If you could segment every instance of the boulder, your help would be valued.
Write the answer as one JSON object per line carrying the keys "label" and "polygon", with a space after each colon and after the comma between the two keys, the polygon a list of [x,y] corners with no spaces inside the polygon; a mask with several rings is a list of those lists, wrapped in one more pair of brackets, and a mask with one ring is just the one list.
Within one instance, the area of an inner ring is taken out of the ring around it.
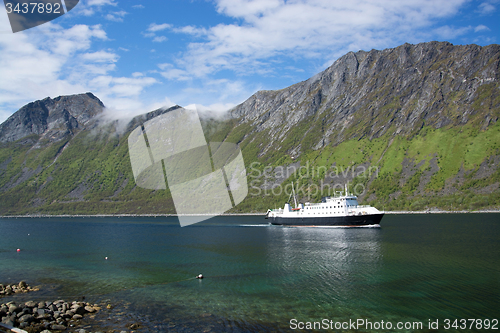
{"label": "boulder", "polygon": [[73,308],[73,310],[76,314],[83,315],[88,312],[87,311],[86,308],[82,307],[83,306],[80,306]]}
{"label": "boulder", "polygon": [[20,311],[21,309],[16,305],[14,304],[16,303],[13,303],[9,305],[9,313],[16,313]]}
{"label": "boulder", "polygon": [[52,324],[51,327],[51,329],[56,330],[65,330],[66,328],[66,326],[58,324]]}
{"label": "boulder", "polygon": [[95,307],[89,306],[88,305],[84,307],[85,311],[91,313],[92,313],[96,311],[94,308]]}
{"label": "boulder", "polygon": [[9,326],[14,326],[14,322],[8,317],[3,317],[2,319],[2,323]]}
{"label": "boulder", "polygon": [[38,305],[39,304],[33,301],[29,301],[25,303],[25,306],[31,308],[37,307]]}
{"label": "boulder", "polygon": [[29,314],[25,314],[19,318],[18,320],[20,323],[27,322],[25,323],[30,323],[34,321],[36,319],[32,316],[34,315]]}

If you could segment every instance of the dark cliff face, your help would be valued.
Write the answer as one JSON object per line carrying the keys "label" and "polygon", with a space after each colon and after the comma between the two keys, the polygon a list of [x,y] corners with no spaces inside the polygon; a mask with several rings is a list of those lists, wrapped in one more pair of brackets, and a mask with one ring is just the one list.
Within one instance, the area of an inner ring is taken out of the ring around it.
{"label": "dark cliff face", "polygon": [[33,134],[38,135],[50,141],[57,141],[83,127],[103,111],[104,107],[103,103],[91,93],[66,96],[61,96],[53,99],[47,98],[27,104],[20,109],[0,125],[0,142],[13,142]]}
{"label": "dark cliff face", "polygon": [[[463,125],[469,123],[484,129],[499,119],[500,98],[499,79],[500,45],[479,46],[475,45],[455,46],[446,42],[431,42],[415,45],[405,44],[392,49],[351,52],[338,59],[326,70],[305,81],[277,91],[260,91],[230,111],[232,116],[252,125],[258,132],[267,129],[274,141],[283,141],[294,126],[304,121],[321,122],[321,131],[315,144],[309,148],[318,149],[329,143],[337,144],[347,139],[364,137],[375,138],[387,133],[411,136],[426,124],[435,128]],[[263,153],[272,146],[263,149]]]}

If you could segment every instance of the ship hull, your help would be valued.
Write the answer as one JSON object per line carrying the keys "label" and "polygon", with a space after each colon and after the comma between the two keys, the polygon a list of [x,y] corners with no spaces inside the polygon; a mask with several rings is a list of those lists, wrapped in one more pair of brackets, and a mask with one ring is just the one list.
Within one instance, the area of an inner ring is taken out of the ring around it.
{"label": "ship hull", "polygon": [[380,222],[384,214],[383,213],[379,214],[364,215],[348,216],[336,216],[314,217],[269,217],[271,224],[275,225],[296,226],[359,226],[376,225],[380,224]]}

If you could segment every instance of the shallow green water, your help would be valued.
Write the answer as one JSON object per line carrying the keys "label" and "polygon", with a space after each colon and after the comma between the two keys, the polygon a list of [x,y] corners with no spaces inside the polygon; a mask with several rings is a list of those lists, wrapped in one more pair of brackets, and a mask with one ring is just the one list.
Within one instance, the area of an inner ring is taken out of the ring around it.
{"label": "shallow green water", "polygon": [[[384,331],[427,331],[428,322],[439,320],[442,332],[445,319],[500,319],[500,216],[496,214],[430,214],[426,215],[389,215],[384,217],[380,228],[286,228],[263,225],[262,217],[220,217],[182,229],[174,218],[16,218],[0,219],[0,283],[25,280],[34,285],[42,284],[42,291],[26,296],[32,299],[71,298],[83,296],[94,302],[108,299],[115,304],[120,304],[145,324],[144,331],[290,331],[290,320],[294,318],[301,322],[311,322],[326,319],[341,323],[361,319],[377,322],[422,322],[424,330],[393,329]],[[363,326],[356,328],[341,331],[371,331]],[[191,279],[200,272],[207,278],[201,280]]]}

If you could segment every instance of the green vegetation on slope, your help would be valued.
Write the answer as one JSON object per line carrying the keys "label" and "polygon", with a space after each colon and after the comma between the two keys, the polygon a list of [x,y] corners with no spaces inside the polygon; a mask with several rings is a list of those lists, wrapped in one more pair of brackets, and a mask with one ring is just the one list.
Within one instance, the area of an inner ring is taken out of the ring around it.
{"label": "green vegetation on slope", "polygon": [[[65,140],[50,144],[46,147],[29,149],[29,147],[11,143],[0,148],[0,163],[10,160],[0,178],[0,215],[18,214],[104,214],[127,213],[131,214],[152,213],[175,213],[169,191],[156,191],[143,189],[135,186],[128,153],[127,137],[116,134],[113,127],[110,126],[95,132],[81,132],[69,141]],[[8,185],[28,175],[28,179],[14,187]]]}
{"label": "green vegetation on slope", "polygon": [[[500,159],[500,125],[497,123],[482,131],[471,123],[464,126],[435,129],[425,126],[411,137],[386,134],[374,139],[363,138],[347,140],[335,146],[329,145],[317,150],[310,149],[315,140],[311,134],[322,127],[312,120],[291,129],[292,133],[281,141],[272,139],[267,130],[258,132],[247,123],[239,124],[237,119],[222,121],[203,121],[207,141],[224,141],[240,143],[248,173],[249,196],[230,212],[262,212],[269,208],[280,207],[288,200],[292,181],[301,200],[314,202],[343,188],[347,181],[351,190],[360,196],[361,201],[386,210],[419,210],[435,208],[459,210],[474,210],[500,206],[500,169],[497,164]],[[11,143],[0,146],[0,214],[155,214],[176,213],[168,190],[149,190],[137,187],[132,174],[128,152],[127,133],[121,135],[110,125],[89,131],[82,131],[73,137],[53,143],[39,141],[39,148],[32,145],[39,139],[35,136]],[[273,179],[273,171],[294,162],[297,171],[277,187],[266,187],[264,182]],[[287,152],[298,145],[305,147],[298,159],[293,159]]]}
{"label": "green vegetation on slope", "polygon": [[[449,210],[471,210],[500,207],[500,169],[494,161],[500,159],[500,124],[497,123],[486,130],[480,131],[470,125],[459,128],[455,127],[436,129],[427,126],[411,138],[400,136],[390,137],[386,135],[375,139],[347,140],[336,146],[328,146],[316,151],[310,150],[300,157],[301,168],[295,174],[273,190],[263,189],[264,169],[268,167],[268,173],[277,166],[292,163],[287,154],[280,157],[274,152],[260,158],[255,158],[256,154],[248,154],[248,145],[243,147],[244,156],[251,155],[253,159],[246,161],[247,165],[256,162],[249,171],[249,182],[253,181],[249,197],[232,211],[263,210],[283,205],[290,195],[283,190],[290,187],[292,180],[302,201],[318,201],[323,196],[332,195],[334,190],[341,190],[348,180],[350,190],[361,196],[362,201],[387,210],[419,210],[437,208]],[[489,186],[490,190],[483,190]],[[327,174],[330,178],[324,179]]]}

